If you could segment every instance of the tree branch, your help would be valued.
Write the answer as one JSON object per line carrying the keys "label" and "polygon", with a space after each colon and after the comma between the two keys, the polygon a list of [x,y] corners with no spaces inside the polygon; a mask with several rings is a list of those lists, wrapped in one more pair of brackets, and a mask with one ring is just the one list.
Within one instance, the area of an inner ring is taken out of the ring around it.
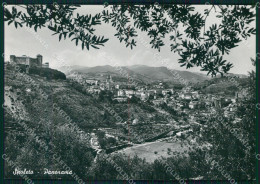
{"label": "tree branch", "polygon": [[208,19],[209,14],[214,7],[214,5],[212,5],[211,9],[208,11],[206,17],[204,19],[204,25],[203,38],[204,38],[205,33],[206,21],[207,17]]}

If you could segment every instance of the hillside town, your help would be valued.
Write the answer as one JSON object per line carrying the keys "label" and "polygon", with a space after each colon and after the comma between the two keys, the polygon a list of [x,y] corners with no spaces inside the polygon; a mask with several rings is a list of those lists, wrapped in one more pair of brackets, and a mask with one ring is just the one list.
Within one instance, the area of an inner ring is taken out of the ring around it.
{"label": "hillside town", "polygon": [[[153,119],[151,118],[149,122],[145,122],[136,118],[124,121],[120,117],[113,127],[101,128],[95,129],[91,135],[91,143],[94,148],[100,150],[104,149],[108,152],[113,152],[129,146],[146,142],[157,141],[174,140],[181,137],[189,141],[195,145],[200,138],[204,128],[207,128],[206,122],[208,118],[218,110],[222,109],[226,118],[228,118],[235,123],[242,120],[239,118],[235,117],[235,112],[240,100],[246,97],[247,93],[246,89],[235,93],[234,95],[216,94],[205,93],[204,91],[195,89],[191,86],[185,86],[181,89],[167,88],[162,81],[155,82],[149,85],[125,82],[121,82],[114,80],[112,76],[108,74],[100,74],[100,77],[94,78],[82,77],[79,79],[74,76],[70,77],[82,84],[87,93],[97,97],[101,95],[110,98],[113,103],[118,104],[128,104],[136,101],[145,104],[145,106],[150,107],[156,110],[156,112],[163,114],[166,119]],[[109,143],[99,144],[102,140],[106,139]],[[101,132],[103,133],[102,137],[95,135]],[[129,128],[134,134],[129,135]],[[112,111],[111,116],[115,115]]]}

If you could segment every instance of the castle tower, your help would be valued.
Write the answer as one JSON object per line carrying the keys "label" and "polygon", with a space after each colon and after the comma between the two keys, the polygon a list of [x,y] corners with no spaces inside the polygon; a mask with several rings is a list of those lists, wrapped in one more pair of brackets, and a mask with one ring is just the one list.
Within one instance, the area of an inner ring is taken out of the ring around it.
{"label": "castle tower", "polygon": [[38,54],[37,56],[37,60],[40,67],[42,67],[42,63],[43,59],[42,55]]}
{"label": "castle tower", "polygon": [[15,61],[15,55],[10,55],[10,63],[14,63]]}

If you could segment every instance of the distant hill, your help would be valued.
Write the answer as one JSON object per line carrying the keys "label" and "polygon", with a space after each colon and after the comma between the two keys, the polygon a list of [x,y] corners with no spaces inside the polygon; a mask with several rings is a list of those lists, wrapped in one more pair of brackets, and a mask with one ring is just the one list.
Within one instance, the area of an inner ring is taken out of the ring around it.
{"label": "distant hill", "polygon": [[[127,81],[127,76],[132,77],[135,81],[145,83],[149,83],[161,81],[166,82],[170,82],[176,84],[180,84],[183,79],[188,82],[195,84],[198,84],[199,88],[202,86],[207,86],[209,85],[208,81],[213,81],[209,84],[218,84],[214,86],[221,87],[223,84],[223,80],[227,80],[222,78],[218,75],[213,78],[204,74],[196,72],[183,71],[177,70],[170,70],[165,67],[154,67],[143,65],[121,66],[115,67],[108,65],[103,66],[88,67],[80,66],[75,66],[63,67],[59,69],[69,76],[69,73],[66,73],[66,70],[80,73],[88,75],[94,77],[103,74],[110,75],[114,78],[121,79]],[[234,74],[230,73],[225,75],[228,77],[235,77],[241,79],[247,78],[247,76],[242,74]],[[219,84],[219,80],[222,80],[221,84]]]}
{"label": "distant hill", "polygon": [[109,65],[104,65],[106,66],[100,66],[90,67],[86,67],[78,69],[77,70],[78,72],[87,73],[103,73],[108,72],[117,73],[116,68]]}
{"label": "distant hill", "polygon": [[85,69],[89,68],[90,67],[86,67],[77,65],[73,65],[69,66],[62,66],[57,69],[61,71],[66,74],[67,74],[71,71],[79,70],[84,68]]}
{"label": "distant hill", "polygon": [[202,81],[209,79],[209,77],[205,75],[201,74],[194,73],[186,71],[174,70],[169,70],[168,68],[164,67],[153,67],[141,65],[136,65],[128,67],[129,68],[133,71],[140,74],[144,75],[155,80],[165,81],[171,81],[176,83],[180,83],[183,78],[185,81],[194,83]]}
{"label": "distant hill", "polygon": [[96,73],[94,74],[107,73],[111,73],[115,75],[122,75],[123,72],[127,72],[129,76],[130,76],[135,79],[140,80],[146,83],[148,82],[159,81],[166,81],[164,82],[170,81],[178,83],[180,83],[180,77],[188,82],[196,83],[201,81],[208,80],[210,77],[203,74],[190,72],[187,71],[171,70],[165,67],[152,67],[144,65],[123,66],[119,67],[115,67],[108,65],[104,65],[106,66],[86,67],[80,67],[82,68],[74,67],[72,65],[73,71],[74,71],[87,74],[91,74]]}

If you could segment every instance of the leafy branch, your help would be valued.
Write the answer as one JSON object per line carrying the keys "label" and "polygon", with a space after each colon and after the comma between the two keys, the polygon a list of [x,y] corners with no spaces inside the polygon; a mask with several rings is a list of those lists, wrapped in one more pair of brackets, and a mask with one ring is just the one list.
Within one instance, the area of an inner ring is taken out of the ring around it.
{"label": "leafy branch", "polygon": [[105,39],[104,36],[97,36],[94,34],[96,29],[93,27],[101,24],[101,14],[96,14],[95,16],[87,15],[79,15],[78,13],[76,17],[72,16],[74,11],[79,6],[71,5],[25,5],[27,6],[22,6],[27,12],[18,11],[14,5],[11,12],[6,7],[4,10],[4,20],[8,22],[8,25],[13,23],[17,29],[19,25],[21,27],[24,25],[31,28],[33,27],[36,32],[43,27],[46,27],[50,30],[54,32],[53,35],[58,35],[59,40],[68,38],[72,38],[71,41],[75,40],[76,45],[78,45],[80,40],[81,42],[82,49],[86,48],[89,50],[90,46],[96,49],[99,49],[99,46],[104,46],[104,43],[108,41],[108,39]]}
{"label": "leafy branch", "polygon": [[[121,5],[105,6],[103,11],[95,15],[85,15],[75,14],[75,10],[80,6],[74,5],[34,5],[18,6],[19,10],[14,6],[4,6],[4,19],[8,25],[13,23],[16,28],[24,26],[32,28],[36,31],[41,28],[45,27],[54,32],[53,35],[58,35],[59,40],[70,38],[77,45],[81,45],[82,49],[87,48],[89,51],[90,47],[98,49],[109,40],[103,36],[96,36],[96,26],[100,26],[103,23],[112,25],[116,30],[114,36],[118,38],[120,42],[124,42],[126,46],[132,49],[136,46],[137,41],[133,38],[137,36],[137,30],[145,32],[150,39],[151,48],[156,49],[160,52],[161,48],[165,45],[165,38],[173,42],[170,45],[171,50],[180,56],[179,62],[182,67],[190,68],[195,66],[200,67],[202,71],[207,71],[209,75],[214,76],[218,74],[224,75],[234,66],[223,58],[227,54],[240,43],[256,33],[255,27],[251,24],[255,19],[255,7],[251,6],[230,6],[212,5],[210,9],[205,10],[204,15],[195,11],[195,7],[190,5],[168,5]],[[213,22],[206,31],[206,21],[213,9],[214,8],[220,23]]]}

